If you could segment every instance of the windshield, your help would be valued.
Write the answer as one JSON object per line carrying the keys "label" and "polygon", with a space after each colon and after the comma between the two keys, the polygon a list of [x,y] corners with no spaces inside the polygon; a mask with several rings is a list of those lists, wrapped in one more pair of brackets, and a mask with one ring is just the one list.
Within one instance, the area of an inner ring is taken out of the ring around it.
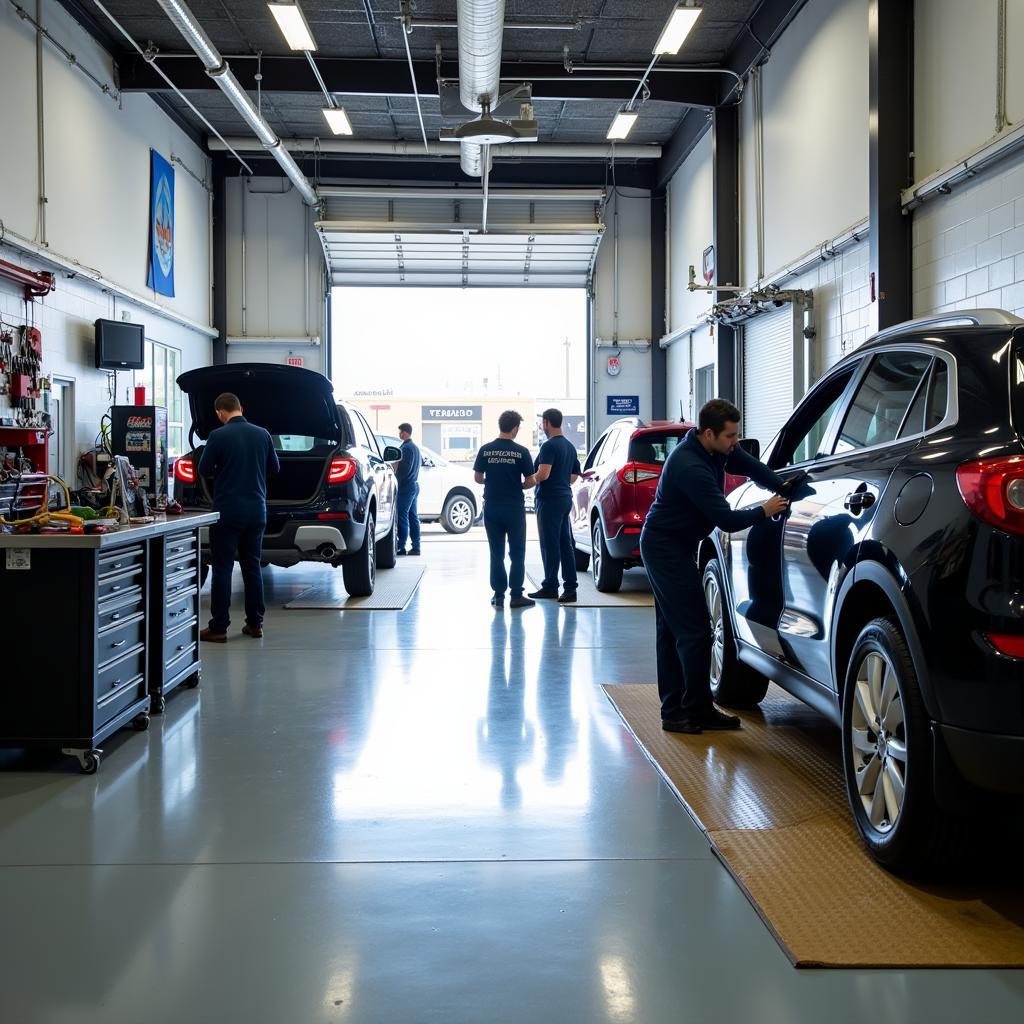
{"label": "windshield", "polygon": [[629,449],[629,461],[653,465],[663,465],[671,452],[683,439],[683,435],[668,432],[656,433],[651,432],[640,435],[631,439]]}
{"label": "windshield", "polygon": [[326,439],[313,437],[305,435],[284,434],[271,435],[275,450],[283,452],[307,452],[317,448],[328,446],[334,447],[334,442]]}

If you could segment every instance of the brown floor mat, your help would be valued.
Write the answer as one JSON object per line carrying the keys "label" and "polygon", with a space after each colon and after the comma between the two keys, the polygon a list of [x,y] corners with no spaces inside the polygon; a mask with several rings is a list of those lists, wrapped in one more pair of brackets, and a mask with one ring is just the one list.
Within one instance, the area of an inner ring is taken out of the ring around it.
{"label": "brown floor mat", "polygon": [[760,709],[743,713],[744,727],[739,732],[683,736],[661,731],[657,688],[652,685],[615,685],[603,687],[630,730],[706,832],[714,848],[795,965],[855,967],[1024,967],[1024,887],[1017,876],[1008,881],[953,884],[916,884],[897,879],[876,865],[862,848],[850,815],[843,784],[838,731],[820,716],[773,685]]}

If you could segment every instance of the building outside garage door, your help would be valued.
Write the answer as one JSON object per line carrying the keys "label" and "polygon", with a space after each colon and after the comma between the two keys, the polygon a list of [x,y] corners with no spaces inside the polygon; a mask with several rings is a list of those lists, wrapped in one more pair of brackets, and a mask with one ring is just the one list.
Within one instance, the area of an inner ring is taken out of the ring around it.
{"label": "building outside garage door", "polygon": [[795,396],[794,381],[794,307],[788,304],[781,309],[752,318],[744,323],[742,329],[742,436],[758,439],[763,447],[775,436],[793,409]]}

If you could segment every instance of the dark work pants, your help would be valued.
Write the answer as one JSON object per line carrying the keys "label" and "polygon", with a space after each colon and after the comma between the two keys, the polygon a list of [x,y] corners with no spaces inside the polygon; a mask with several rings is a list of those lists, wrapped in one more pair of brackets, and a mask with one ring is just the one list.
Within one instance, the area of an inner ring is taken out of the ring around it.
{"label": "dark work pants", "polygon": [[[484,525],[490,549],[490,586],[496,595],[504,595],[507,587],[512,597],[519,597],[523,595],[525,573],[526,519],[523,504],[499,505],[486,504],[484,510]],[[511,565],[510,573],[506,573],[505,562],[506,542]]]}
{"label": "dark work pants", "polygon": [[261,625],[265,613],[262,572],[260,560],[265,523],[242,526],[221,522],[210,527],[210,557],[212,576],[210,629],[218,633],[226,632],[230,623],[230,607],[232,572],[236,555],[241,568],[245,595],[245,616],[247,625]]}
{"label": "dark work pants", "polygon": [[577,590],[577,573],[575,565],[575,555],[569,518],[572,508],[572,496],[561,498],[546,498],[536,501],[536,514],[544,575],[542,590],[558,590],[558,574],[560,566],[565,591]]}
{"label": "dark work pants", "polygon": [[641,536],[640,548],[655,600],[657,670],[662,720],[704,717],[713,707],[710,685],[712,633],[695,546],[658,532],[645,529]]}
{"label": "dark work pants", "polygon": [[420,522],[418,516],[417,502],[419,491],[418,483],[400,486],[397,493],[397,546],[400,551],[405,549],[407,539],[411,542],[411,550],[420,551]]}

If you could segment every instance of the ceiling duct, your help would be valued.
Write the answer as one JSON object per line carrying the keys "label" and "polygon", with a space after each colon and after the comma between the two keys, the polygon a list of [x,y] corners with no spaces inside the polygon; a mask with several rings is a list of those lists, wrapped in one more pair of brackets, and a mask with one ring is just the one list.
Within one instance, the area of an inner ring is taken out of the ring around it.
{"label": "ceiling duct", "polygon": [[187,5],[179,0],[158,0],[161,7],[203,63],[208,75],[212,78],[252,130],[263,146],[274,158],[308,205],[316,206],[318,201],[315,191],[277,135],[259,112]]}

